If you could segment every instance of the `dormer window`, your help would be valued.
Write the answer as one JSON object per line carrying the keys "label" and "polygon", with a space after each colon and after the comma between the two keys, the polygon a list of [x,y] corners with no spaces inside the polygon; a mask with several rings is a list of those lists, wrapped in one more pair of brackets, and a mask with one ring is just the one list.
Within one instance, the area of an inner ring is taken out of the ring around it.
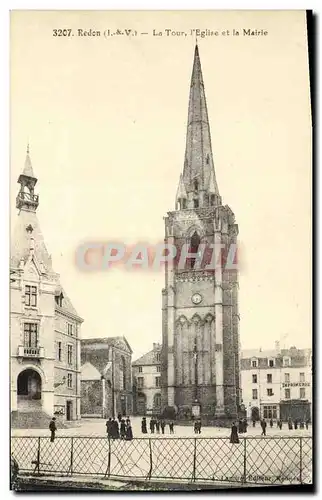
{"label": "dormer window", "polygon": [[63,301],[64,295],[63,297],[62,291],[60,294],[55,296],[55,300],[57,305],[60,307],[64,306],[63,305]]}
{"label": "dormer window", "polygon": [[273,358],[269,358],[268,361],[268,366],[270,367],[274,367],[275,365],[275,359]]}
{"label": "dormer window", "polygon": [[257,368],[258,364],[258,360],[256,358],[252,358],[251,363],[252,368]]}
{"label": "dormer window", "polygon": [[291,366],[291,358],[289,357],[283,357],[283,365],[284,367],[288,367]]}

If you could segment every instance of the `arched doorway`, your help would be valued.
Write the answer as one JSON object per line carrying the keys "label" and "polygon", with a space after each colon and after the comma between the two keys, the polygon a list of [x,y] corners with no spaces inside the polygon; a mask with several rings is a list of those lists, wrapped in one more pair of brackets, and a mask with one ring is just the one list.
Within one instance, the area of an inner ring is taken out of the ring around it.
{"label": "arched doorway", "polygon": [[251,412],[251,417],[252,421],[256,421],[260,420],[260,415],[259,408],[257,407],[252,407]]}
{"label": "arched doorway", "polygon": [[146,415],[146,398],[145,394],[141,393],[138,393],[137,398],[137,411],[138,415]]}
{"label": "arched doorway", "polygon": [[38,372],[32,369],[26,369],[21,372],[18,376],[17,381],[17,401],[19,410],[32,410],[36,408],[41,406],[41,393],[42,385],[41,378]]}

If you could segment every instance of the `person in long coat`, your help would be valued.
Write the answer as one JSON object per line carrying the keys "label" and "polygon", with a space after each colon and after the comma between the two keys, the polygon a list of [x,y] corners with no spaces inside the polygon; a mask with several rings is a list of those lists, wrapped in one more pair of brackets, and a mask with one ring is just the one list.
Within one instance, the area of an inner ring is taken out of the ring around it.
{"label": "person in long coat", "polygon": [[169,425],[170,434],[174,434],[174,423],[175,422],[171,421],[170,420]]}
{"label": "person in long coat", "polygon": [[165,427],[166,425],[164,420],[162,419],[160,424],[161,428],[162,435],[163,433],[164,435]]}
{"label": "person in long coat", "polygon": [[309,426],[310,420],[307,418],[305,423],[307,431],[309,428]]}
{"label": "person in long coat", "polygon": [[273,420],[274,419],[270,418],[270,426],[272,429],[273,425]]}
{"label": "person in long coat", "polygon": [[111,429],[112,431],[112,421],[111,417],[107,420],[106,424],[106,428],[107,434],[109,438],[113,436],[110,435],[112,434]]}
{"label": "person in long coat", "polygon": [[153,417],[152,417],[150,421],[150,429],[151,433],[154,433],[155,421]]}
{"label": "person in long coat", "polygon": [[143,417],[141,423],[141,432],[144,434],[148,433],[147,432],[147,426],[146,417]]}
{"label": "person in long coat", "polygon": [[238,424],[238,433],[243,433],[243,423],[242,419],[239,419]]}
{"label": "person in long coat", "polygon": [[120,437],[121,439],[125,439],[126,433],[126,426],[125,421],[126,420],[122,419],[120,425]]}
{"label": "person in long coat", "polygon": [[118,439],[119,437],[119,425],[118,421],[114,419],[113,424],[113,437],[114,439]]}
{"label": "person in long coat", "polygon": [[243,429],[244,433],[248,433],[247,432],[248,423],[246,418],[244,418],[243,423]]}
{"label": "person in long coat", "polygon": [[297,430],[298,426],[298,421],[296,418],[294,421],[294,429]]}
{"label": "person in long coat", "polygon": [[160,432],[160,423],[159,419],[156,419],[155,423],[156,431],[159,435]]}
{"label": "person in long coat", "polygon": [[230,443],[234,443],[238,444],[239,442],[238,431],[236,423],[234,422],[231,428]]}
{"label": "person in long coat", "polygon": [[291,417],[289,417],[288,420],[288,429],[291,430],[293,429],[293,425]]}
{"label": "person in long coat", "polygon": [[131,440],[133,439],[133,435],[132,428],[130,421],[129,422],[126,427],[126,434],[125,439],[127,440]]}
{"label": "person in long coat", "polygon": [[278,422],[279,429],[282,430],[283,423],[281,417]]}

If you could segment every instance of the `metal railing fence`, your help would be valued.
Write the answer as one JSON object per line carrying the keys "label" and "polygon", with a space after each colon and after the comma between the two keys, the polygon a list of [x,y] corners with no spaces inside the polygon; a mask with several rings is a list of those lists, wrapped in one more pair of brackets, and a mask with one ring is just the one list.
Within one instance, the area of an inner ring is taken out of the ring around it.
{"label": "metal railing fence", "polygon": [[49,437],[11,437],[11,454],[18,462],[20,472],[39,475],[81,475],[102,476],[108,478],[121,478],[181,480],[259,484],[312,484],[312,437],[252,437],[240,438],[239,444],[230,443],[229,438],[175,438],[136,438],[131,441],[121,440],[113,440],[103,437],[56,437],[53,443]]}

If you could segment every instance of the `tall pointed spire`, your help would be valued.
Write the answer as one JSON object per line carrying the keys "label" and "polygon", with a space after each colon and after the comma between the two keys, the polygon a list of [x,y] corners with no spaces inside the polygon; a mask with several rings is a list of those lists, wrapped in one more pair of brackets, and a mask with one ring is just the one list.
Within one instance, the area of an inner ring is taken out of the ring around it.
{"label": "tall pointed spire", "polygon": [[183,181],[188,197],[188,208],[222,204],[215,176],[209,123],[202,71],[201,67],[198,44],[196,42],[190,89],[187,130],[185,157],[183,173]]}
{"label": "tall pointed spire", "polygon": [[29,141],[27,145],[26,157],[23,171],[20,175],[18,179],[18,183],[20,184],[20,190],[17,196],[16,201],[16,207],[21,210],[36,211],[39,201],[39,196],[34,194],[34,188],[37,182],[37,179],[34,175],[30,156]]}
{"label": "tall pointed spire", "polygon": [[28,141],[27,147],[25,163],[24,167],[23,174],[29,177],[34,178],[34,175],[31,161],[30,154],[30,150],[29,143]]}

